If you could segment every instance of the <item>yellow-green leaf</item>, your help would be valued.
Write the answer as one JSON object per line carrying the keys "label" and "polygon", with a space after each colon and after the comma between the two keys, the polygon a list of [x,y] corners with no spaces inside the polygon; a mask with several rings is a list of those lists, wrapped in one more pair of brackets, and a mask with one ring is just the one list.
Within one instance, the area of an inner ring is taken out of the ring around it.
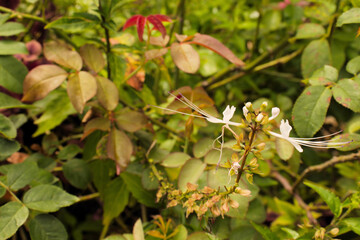
{"label": "yellow-green leaf", "polygon": [[83,110],[86,102],[94,96],[95,96],[97,88],[96,81],[94,77],[90,74],[87,72],[82,71],[77,73],[70,75],[68,82],[67,90],[70,100],[74,107],[78,112],[82,113]]}
{"label": "yellow-green leaf", "polygon": [[115,119],[116,125],[120,128],[129,132],[135,132],[146,126],[147,120],[146,116],[142,113],[128,109],[129,108],[125,108],[115,113]]}
{"label": "yellow-green leaf", "polygon": [[51,91],[60,86],[67,76],[67,72],[61,68],[57,66],[53,65],[40,65],[29,72],[25,78],[23,86],[23,91],[24,95],[21,101],[35,101],[43,98],[48,95]]}
{"label": "yellow-green leaf", "polygon": [[118,104],[119,98],[119,94],[118,90],[116,86],[113,82],[106,78],[99,76],[96,77],[97,87],[97,93],[96,93],[98,100],[103,107],[107,110],[111,111],[115,109]]}
{"label": "yellow-green leaf", "polygon": [[173,43],[171,46],[171,55],[176,66],[181,70],[187,73],[194,73],[199,69],[200,63],[200,58],[198,54],[190,44],[185,44]]}
{"label": "yellow-green leaf", "polygon": [[75,51],[71,50],[70,46],[67,45],[63,43],[53,41],[44,44],[44,54],[46,58],[50,61],[52,61],[62,66],[79,71],[82,67],[82,60],[79,54]]}
{"label": "yellow-green leaf", "polygon": [[105,59],[102,52],[94,45],[90,44],[86,44],[80,48],[80,54],[82,57],[85,63],[88,67],[96,72],[96,73],[102,70],[106,64]]}
{"label": "yellow-green leaf", "polygon": [[109,158],[114,160],[120,168],[122,172],[127,166],[130,162],[130,158],[132,154],[133,150],[133,146],[129,138],[124,132],[120,131],[115,128],[113,128],[110,132],[108,136],[107,147],[106,145],[107,153],[107,154]]}

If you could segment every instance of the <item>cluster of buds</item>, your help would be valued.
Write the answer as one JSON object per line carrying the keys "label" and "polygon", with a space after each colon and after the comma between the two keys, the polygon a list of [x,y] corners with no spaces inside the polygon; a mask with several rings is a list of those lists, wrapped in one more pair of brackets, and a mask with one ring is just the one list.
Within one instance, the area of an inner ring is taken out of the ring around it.
{"label": "cluster of buds", "polygon": [[243,114],[247,122],[250,123],[254,122],[259,123],[264,126],[266,124],[270,121],[276,118],[279,114],[281,110],[277,107],[272,108],[271,113],[271,117],[269,117],[268,113],[265,112],[266,109],[268,105],[266,101],[261,104],[260,109],[254,109],[251,102],[247,102],[243,108]]}
{"label": "cluster of buds", "polygon": [[219,191],[206,186],[202,189],[198,189],[198,185],[194,184],[188,183],[187,188],[185,192],[176,189],[169,191],[167,195],[168,201],[167,207],[173,207],[178,205],[182,205],[186,210],[186,217],[188,217],[191,213],[195,212],[200,220],[209,210],[215,218],[216,217],[221,215],[223,217],[229,211],[229,207],[235,208],[239,208],[239,203],[236,201],[230,198],[230,195],[235,193],[247,197],[251,196],[251,192],[246,189],[236,188],[232,191],[222,192],[220,193]]}

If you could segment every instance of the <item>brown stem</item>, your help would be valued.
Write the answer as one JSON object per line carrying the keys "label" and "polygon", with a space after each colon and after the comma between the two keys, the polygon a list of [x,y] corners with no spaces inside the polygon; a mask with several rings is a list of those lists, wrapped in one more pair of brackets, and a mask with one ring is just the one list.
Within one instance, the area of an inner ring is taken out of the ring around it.
{"label": "brown stem", "polygon": [[[311,224],[316,225],[318,225],[318,223],[316,219],[313,216],[310,210],[310,208],[303,200],[297,192],[293,192],[292,189],[292,188],[288,180],[284,177],[277,171],[272,168],[271,176],[281,183],[281,184],[287,192],[294,196],[294,197],[302,208],[306,211],[306,214]],[[269,160],[268,162],[271,167],[271,163]]]}
{"label": "brown stem", "polygon": [[334,157],[328,161],[321,164],[310,166],[304,170],[297,180],[295,182],[292,187],[292,191],[294,191],[303,180],[308,173],[316,171],[318,172],[322,171],[327,168],[337,164],[339,163],[343,163],[345,162],[359,160],[360,158],[360,150],[359,152],[350,154],[349,155],[337,156]]}
{"label": "brown stem", "polygon": [[241,178],[242,174],[244,170],[245,162],[246,164],[246,159],[248,155],[251,150],[251,147],[255,137],[257,129],[257,124],[256,121],[253,128],[252,126],[251,136],[249,142],[249,143],[245,148],[245,152],[243,156],[242,155],[240,162],[241,160],[241,165],[236,179],[235,186],[238,185],[239,182]]}

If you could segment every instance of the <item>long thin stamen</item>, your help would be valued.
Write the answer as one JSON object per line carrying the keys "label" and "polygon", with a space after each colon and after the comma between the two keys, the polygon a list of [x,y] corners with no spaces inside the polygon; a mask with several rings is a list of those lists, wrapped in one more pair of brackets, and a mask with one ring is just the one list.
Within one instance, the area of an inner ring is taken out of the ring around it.
{"label": "long thin stamen", "polygon": [[331,134],[330,134],[318,137],[306,138],[294,138],[292,139],[299,140],[310,140],[321,139],[336,135],[342,132],[342,130],[339,131]]}
{"label": "long thin stamen", "polygon": [[195,117],[207,119],[205,118],[208,118],[200,115],[190,114],[179,111],[174,110],[162,107],[153,105],[148,105],[154,107],[168,111],[169,111],[181,114]]}

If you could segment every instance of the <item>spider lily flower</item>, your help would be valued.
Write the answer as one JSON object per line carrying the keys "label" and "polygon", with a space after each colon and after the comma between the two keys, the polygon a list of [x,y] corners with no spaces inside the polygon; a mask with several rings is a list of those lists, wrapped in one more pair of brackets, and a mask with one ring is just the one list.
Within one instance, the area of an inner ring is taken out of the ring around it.
{"label": "spider lily flower", "polygon": [[281,121],[280,128],[280,134],[271,131],[267,132],[275,137],[283,139],[291,143],[299,152],[303,152],[303,150],[301,146],[304,146],[316,148],[332,148],[341,146],[348,143],[350,142],[331,142],[331,140],[313,141],[311,140],[316,140],[325,138],[336,134],[339,132],[320,137],[308,138],[299,138],[289,137],[292,128],[289,123],[287,119],[285,122],[283,118]]}
{"label": "spider lily flower", "polygon": [[229,121],[233,116],[235,112],[236,108],[235,106],[231,106],[227,105],[226,109],[223,112],[223,119],[220,119],[213,116],[203,110],[196,105],[180,93],[180,97],[173,95],[175,94],[169,93],[173,96],[179,101],[196,112],[200,114],[201,115],[190,114],[179,111],[174,110],[157,106],[153,106],[155,107],[169,111],[182,114],[200,118],[203,118],[212,123],[219,123],[223,124],[227,126],[231,125],[234,126],[240,126],[243,124],[241,123]]}

